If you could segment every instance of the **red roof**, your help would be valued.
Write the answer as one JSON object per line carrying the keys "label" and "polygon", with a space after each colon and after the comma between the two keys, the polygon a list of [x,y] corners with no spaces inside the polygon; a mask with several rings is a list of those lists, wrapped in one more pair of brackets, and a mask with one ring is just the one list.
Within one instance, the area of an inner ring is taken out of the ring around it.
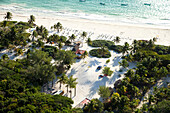
{"label": "red roof", "polygon": [[82,54],[86,51],[84,50],[78,50],[77,49],[76,54]]}
{"label": "red roof", "polygon": [[86,104],[87,105],[90,101],[90,99],[86,98],[85,99],[81,101],[78,105],[75,106],[75,108],[81,108]]}

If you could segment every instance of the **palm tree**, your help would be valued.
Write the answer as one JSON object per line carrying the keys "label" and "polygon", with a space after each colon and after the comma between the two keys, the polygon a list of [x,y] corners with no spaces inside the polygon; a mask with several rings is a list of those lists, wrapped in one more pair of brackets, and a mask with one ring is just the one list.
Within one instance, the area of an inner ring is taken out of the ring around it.
{"label": "palm tree", "polygon": [[148,47],[149,45],[150,48],[154,47],[154,40],[153,42],[151,38],[149,41]]}
{"label": "palm tree", "polygon": [[12,19],[12,13],[11,12],[7,12],[5,17],[3,18],[6,19],[7,19],[7,21],[11,19]]}
{"label": "palm tree", "polygon": [[113,93],[111,97],[111,100],[112,110],[117,110],[120,102],[120,98],[121,100],[119,93],[115,92],[117,93]]}
{"label": "palm tree", "polygon": [[122,62],[119,62],[120,66],[123,66],[125,68],[129,66],[128,61],[125,59],[123,59]]}
{"label": "palm tree", "polygon": [[5,54],[0,57],[4,60],[8,60],[9,58],[7,54]]}
{"label": "palm tree", "polygon": [[139,85],[141,77],[139,76],[141,75],[135,74],[133,78],[132,76],[132,83],[136,85]]}
{"label": "palm tree", "polygon": [[[84,38],[87,36],[87,32],[82,31],[84,32],[80,35],[83,37],[83,40],[84,42]],[[83,42],[82,45],[83,47]]]}
{"label": "palm tree", "polygon": [[67,39],[67,37],[65,36],[60,36],[60,42],[65,43]]}
{"label": "palm tree", "polygon": [[84,111],[90,113],[102,113],[104,108],[104,106],[102,102],[100,100],[96,99],[92,99],[89,104],[84,107]]}
{"label": "palm tree", "polygon": [[116,36],[116,39],[114,41],[117,43],[121,42],[120,41],[120,37]]}
{"label": "palm tree", "polygon": [[161,67],[159,71],[160,77],[165,77],[168,73],[168,71],[166,67]]}
{"label": "palm tree", "polygon": [[3,22],[3,27],[5,28],[7,25],[7,21],[5,19]]}
{"label": "palm tree", "polygon": [[105,67],[102,72],[104,75],[111,76],[113,72],[114,71],[110,70],[110,67]]}
{"label": "palm tree", "polygon": [[95,106],[95,102],[93,101],[89,101],[91,102],[87,105],[86,105],[84,109],[87,110],[88,113],[94,113],[95,109],[96,110]]}
{"label": "palm tree", "polygon": [[143,53],[141,52],[137,52],[134,56],[135,60],[140,61],[141,61],[143,57]]}
{"label": "palm tree", "polygon": [[121,108],[128,104],[129,104],[129,98],[127,96],[123,96],[122,94],[120,102],[121,107],[120,105]]}
{"label": "palm tree", "polygon": [[87,36],[87,32],[83,31],[84,32],[80,35],[83,37],[83,41],[86,36]]}
{"label": "palm tree", "polygon": [[108,99],[111,93],[109,89],[109,87],[101,86],[100,85],[98,94],[104,99]]}
{"label": "palm tree", "polygon": [[91,39],[89,37],[86,42],[87,43],[89,44],[87,45],[91,45],[92,43]]}
{"label": "palm tree", "polygon": [[88,54],[88,52],[86,51],[82,54],[83,58],[84,59]]}
{"label": "palm tree", "polygon": [[60,82],[60,90],[61,88],[61,84],[66,84],[68,80],[68,78],[66,74],[62,74],[62,76],[60,77],[56,77],[60,80],[57,82]]}
{"label": "palm tree", "polygon": [[32,35],[33,37],[32,41],[34,41],[34,38],[38,36],[38,35],[37,31],[34,30]]}
{"label": "palm tree", "polygon": [[55,26],[55,28],[56,28],[59,33],[61,29],[62,31],[62,25],[59,21]]}
{"label": "palm tree", "polygon": [[72,97],[72,93],[71,88],[75,88],[75,97],[76,95],[76,89],[77,81],[76,83],[77,78],[73,78],[73,75],[71,75],[67,82],[67,85],[70,89],[70,99]]}
{"label": "palm tree", "polygon": [[[134,109],[139,105],[137,104],[141,101],[138,99],[134,99],[129,103],[131,108],[132,108],[132,111],[134,111]],[[135,113],[136,113],[136,112],[135,111]],[[137,113],[138,113],[138,112],[137,111]]]}
{"label": "palm tree", "polygon": [[127,76],[125,77],[129,77],[132,78],[134,74],[134,71],[131,69],[129,69],[125,75]]}
{"label": "palm tree", "polygon": [[35,23],[35,17],[32,15],[30,15],[30,18],[28,22],[30,23],[28,24],[33,24],[34,21]]}
{"label": "palm tree", "polygon": [[71,40],[72,43],[73,39],[74,41],[76,37],[73,33],[70,37],[69,35],[69,39]]}
{"label": "palm tree", "polygon": [[42,34],[42,39],[47,39],[48,34],[48,30],[45,28],[44,27]]}
{"label": "palm tree", "polygon": [[153,103],[151,102],[155,102],[155,99],[153,95],[149,94],[149,96],[148,100],[149,102],[148,104],[149,106]]}
{"label": "palm tree", "polygon": [[134,40],[132,44],[133,44],[133,52],[135,53],[138,48],[138,41],[136,40]]}
{"label": "palm tree", "polygon": [[157,40],[154,36],[153,41],[154,42],[158,41]]}
{"label": "palm tree", "polygon": [[124,86],[121,86],[118,90],[119,93],[121,94],[125,94],[127,90],[127,87],[123,85]]}
{"label": "palm tree", "polygon": [[63,46],[61,42],[60,43],[59,41],[58,47],[60,50]]}
{"label": "palm tree", "polygon": [[101,48],[101,53],[103,57],[104,55],[104,54],[108,49],[106,46],[102,45]]}
{"label": "palm tree", "polygon": [[125,53],[128,53],[129,47],[130,47],[128,43],[126,41],[125,43],[122,50],[123,55],[123,57]]}
{"label": "palm tree", "polygon": [[133,87],[133,91],[132,95],[133,93],[135,97],[139,95],[140,93],[139,92],[139,88],[135,86]]}

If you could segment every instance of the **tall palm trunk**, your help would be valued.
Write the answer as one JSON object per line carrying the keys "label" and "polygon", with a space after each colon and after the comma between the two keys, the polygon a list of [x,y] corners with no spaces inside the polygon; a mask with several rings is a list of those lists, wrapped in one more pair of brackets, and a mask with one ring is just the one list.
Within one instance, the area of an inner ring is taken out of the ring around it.
{"label": "tall palm trunk", "polygon": [[68,84],[67,86],[67,94],[68,92]]}
{"label": "tall palm trunk", "polygon": [[52,88],[53,86],[53,82],[54,78],[52,81]]}
{"label": "tall palm trunk", "polygon": [[60,83],[60,87],[59,87],[61,90],[61,81]]}
{"label": "tall palm trunk", "polygon": [[74,96],[76,96],[76,88],[75,86],[75,91],[73,92],[75,92]]}
{"label": "tall palm trunk", "polygon": [[70,99],[72,96],[72,92],[70,87]]}
{"label": "tall palm trunk", "polygon": [[49,89],[49,85],[47,81],[47,91]]}
{"label": "tall palm trunk", "polygon": [[43,91],[41,92],[44,92],[44,85],[42,89]]}

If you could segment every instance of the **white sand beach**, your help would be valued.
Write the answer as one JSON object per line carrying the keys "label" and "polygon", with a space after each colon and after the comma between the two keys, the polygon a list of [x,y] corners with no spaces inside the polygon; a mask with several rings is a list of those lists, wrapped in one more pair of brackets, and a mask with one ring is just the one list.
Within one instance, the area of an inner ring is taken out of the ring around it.
{"label": "white sand beach", "polygon": [[[59,22],[63,25],[64,28],[71,32],[67,34],[70,35],[76,31],[81,32],[85,31],[89,33],[91,35],[87,35],[93,40],[98,39],[107,40],[111,40],[111,41],[117,36],[119,36],[121,40],[119,44],[123,45],[126,41],[127,42],[131,44],[134,39],[139,40],[148,40],[157,37],[158,39],[156,43],[156,44],[165,45],[170,45],[170,29],[165,29],[153,26],[145,25],[147,26],[137,25],[132,25],[124,24],[112,23],[104,21],[99,21],[80,19],[76,18],[60,17],[47,17],[39,16],[35,15],[36,19],[36,24],[45,26],[50,31],[50,27],[56,23]],[[113,87],[116,80],[121,79],[125,76],[122,75],[126,72],[125,68],[123,72],[119,72],[120,68],[119,63],[122,59],[121,58],[122,54],[114,53],[116,52],[111,51],[112,58],[111,56],[110,61],[107,65],[105,61],[109,58],[98,58],[89,56],[83,60],[83,59],[73,64],[71,68],[67,73],[68,76],[74,75],[74,77],[78,78],[77,81],[78,82],[77,87],[77,92],[75,98],[74,95],[74,90],[73,88],[72,98],[74,101],[73,107],[74,107],[84,99],[87,98],[91,99],[94,98],[99,98],[98,91],[99,86],[104,85],[104,86]],[[111,68],[114,72],[114,74],[110,77],[99,78],[99,76],[102,72],[102,70],[98,71],[96,71],[97,66],[100,66],[98,65],[102,66],[106,65]],[[12,20],[21,21],[28,21],[29,15],[25,16],[27,15],[17,14],[13,13],[13,17]],[[92,48],[88,46],[85,42],[84,45],[81,49],[86,50],[88,51],[92,49]],[[5,16],[5,12],[0,12],[0,21],[4,21],[3,17]],[[135,64],[130,62],[130,66],[128,68],[134,68]],[[75,40],[82,40],[79,35],[78,33],[77,35],[77,39]],[[64,91],[66,92],[66,88],[62,87]],[[58,85],[58,84],[54,85],[57,89]],[[63,32],[67,32],[62,30],[61,35]],[[120,74],[123,76],[119,77],[119,75]]]}
{"label": "white sand beach", "polygon": [[[157,44],[166,45],[170,45],[170,37],[169,39],[170,33],[170,29],[162,28],[158,27],[160,26],[145,25],[127,24],[115,23],[104,21],[99,21],[76,18],[64,17],[57,16],[49,17],[45,17],[45,15],[40,15],[42,16],[33,15],[37,18],[36,19],[35,23],[38,25],[42,25],[46,27],[46,28],[50,30],[51,26],[58,22],[60,22],[63,26],[63,27],[76,30],[89,32],[93,32],[95,34],[91,37],[89,37],[93,40],[96,39],[98,36],[104,34],[102,35],[118,36],[122,39],[121,40],[120,44],[124,44],[124,42],[128,42],[131,43],[134,39],[139,40],[148,40],[154,38],[152,37],[157,37],[158,39],[156,43]],[[12,20],[21,21],[28,21],[30,15],[16,14],[12,12],[13,16]],[[0,14],[0,21],[3,21],[6,12],[5,11],[1,11]]]}

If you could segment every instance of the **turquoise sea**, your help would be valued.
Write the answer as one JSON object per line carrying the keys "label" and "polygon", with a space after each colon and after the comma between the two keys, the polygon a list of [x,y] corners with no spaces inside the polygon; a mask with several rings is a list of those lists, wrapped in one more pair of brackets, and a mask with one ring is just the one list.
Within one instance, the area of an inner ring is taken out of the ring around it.
{"label": "turquoise sea", "polygon": [[85,2],[81,2],[78,0],[0,0],[0,11],[3,10],[7,10],[16,12],[21,13],[32,13],[36,13],[42,15],[56,15],[74,17],[89,19],[98,20],[103,20],[117,22],[121,22],[135,24],[148,24],[153,25],[170,26],[170,0],[86,0]]}

